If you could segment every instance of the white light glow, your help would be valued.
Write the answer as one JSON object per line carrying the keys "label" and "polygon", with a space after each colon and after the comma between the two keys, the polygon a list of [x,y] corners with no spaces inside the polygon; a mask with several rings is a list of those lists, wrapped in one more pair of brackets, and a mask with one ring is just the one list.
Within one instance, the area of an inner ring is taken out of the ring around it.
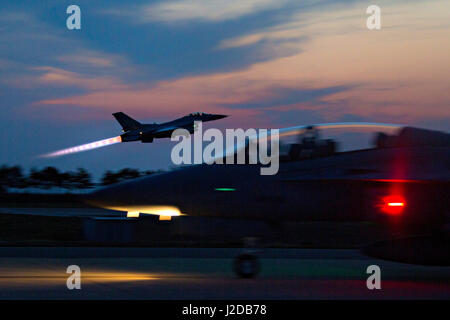
{"label": "white light glow", "polygon": [[137,211],[128,211],[127,213],[127,217],[132,218],[130,217],[134,218],[138,218],[139,216],[139,212]]}
{"label": "white light glow", "polygon": [[119,206],[110,206],[106,205],[101,207],[106,209],[119,211],[123,211],[127,212],[127,217],[138,217],[142,214],[148,214],[161,216],[166,217],[178,216],[183,215],[177,207],[173,206],[152,205],[142,206],[129,205]]}

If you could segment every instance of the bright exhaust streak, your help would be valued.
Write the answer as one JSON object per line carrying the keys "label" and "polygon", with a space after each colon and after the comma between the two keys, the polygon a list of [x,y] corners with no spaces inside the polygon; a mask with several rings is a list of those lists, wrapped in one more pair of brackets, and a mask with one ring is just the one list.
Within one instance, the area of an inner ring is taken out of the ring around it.
{"label": "bright exhaust streak", "polygon": [[64,149],[43,155],[39,156],[42,157],[48,158],[51,157],[57,157],[70,154],[91,150],[103,147],[122,142],[121,138],[122,137],[118,136],[116,137],[110,138],[93,142],[69,148]]}

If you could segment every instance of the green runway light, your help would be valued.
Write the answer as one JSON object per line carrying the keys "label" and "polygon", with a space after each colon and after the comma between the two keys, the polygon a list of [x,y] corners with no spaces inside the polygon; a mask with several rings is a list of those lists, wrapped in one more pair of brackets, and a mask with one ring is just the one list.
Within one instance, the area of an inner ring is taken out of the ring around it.
{"label": "green runway light", "polygon": [[215,188],[216,191],[234,191],[237,189],[233,188]]}

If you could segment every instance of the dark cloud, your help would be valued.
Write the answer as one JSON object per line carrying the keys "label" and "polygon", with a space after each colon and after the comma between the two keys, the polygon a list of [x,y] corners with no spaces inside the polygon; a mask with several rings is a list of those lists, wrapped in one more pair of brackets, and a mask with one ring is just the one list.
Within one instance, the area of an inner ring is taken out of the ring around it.
{"label": "dark cloud", "polygon": [[266,108],[280,106],[284,106],[301,103],[310,102],[318,102],[319,99],[329,95],[345,91],[350,89],[355,86],[332,86],[328,87],[313,89],[295,89],[283,88],[273,89],[271,92],[272,98],[266,98],[263,100],[250,103],[228,105],[228,107],[233,108],[243,109],[248,108]]}
{"label": "dark cloud", "polygon": [[[82,30],[70,31],[66,29],[66,8],[70,3],[58,0],[40,1],[16,1],[8,0],[3,2],[0,17],[0,124],[2,136],[0,143],[0,163],[18,164],[40,167],[54,165],[64,169],[74,169],[79,166],[84,166],[98,174],[107,169],[121,168],[126,166],[144,168],[165,168],[170,161],[170,141],[158,141],[152,145],[132,144],[121,144],[98,150],[55,159],[35,159],[36,155],[117,135],[120,130],[107,111],[81,106],[35,105],[36,101],[70,97],[94,91],[93,85],[109,80],[113,86],[129,86],[131,91],[167,80],[180,79],[187,76],[212,74],[246,69],[255,64],[297,54],[306,46],[313,35],[306,33],[300,36],[277,39],[262,36],[258,41],[239,47],[219,47],[226,40],[240,38],[269,30],[276,31],[276,27],[286,23],[295,15],[307,14],[332,4],[349,4],[355,2],[343,0],[308,1],[290,1],[284,5],[270,10],[256,11],[235,18],[216,21],[191,21],[181,24],[167,24],[151,20],[137,24],[140,13],[136,8],[157,1],[77,0],[82,12]],[[279,127],[309,123],[328,122],[330,113],[341,121],[368,121],[373,120],[344,111],[348,106],[321,100],[330,95],[351,90],[354,86],[331,86],[313,89],[288,89],[275,86],[267,88],[270,99],[249,99],[251,103],[231,104],[225,107],[236,109],[252,109],[259,119]],[[57,81],[35,82],[51,68],[58,69],[57,77],[73,71],[75,79],[61,83]],[[429,127],[448,129],[448,117],[433,117],[416,123]],[[302,105],[317,106],[317,110],[301,110]],[[110,9],[116,9],[119,15],[104,14]],[[387,82],[387,92],[393,87]],[[392,104],[387,102],[386,109]]]}

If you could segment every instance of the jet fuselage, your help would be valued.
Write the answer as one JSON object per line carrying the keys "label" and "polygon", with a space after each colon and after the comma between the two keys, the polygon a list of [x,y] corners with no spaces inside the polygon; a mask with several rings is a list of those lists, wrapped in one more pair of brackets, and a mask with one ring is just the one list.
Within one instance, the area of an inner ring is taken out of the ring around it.
{"label": "jet fuselage", "polygon": [[[195,122],[198,121],[206,122],[221,119],[227,117],[224,115],[218,115],[202,113],[193,113],[175,120],[159,124],[138,124],[127,130],[129,128],[124,127],[125,132],[121,136],[122,142],[139,141],[145,143],[152,142],[156,138],[169,138],[176,129],[186,129],[189,133],[193,133],[195,130]],[[121,116],[125,118],[125,115]]]}
{"label": "jet fuselage", "polygon": [[[260,175],[259,165],[196,165],[117,184],[95,192],[90,197],[90,202],[103,208],[120,208],[124,211],[136,211],[152,205],[177,207],[182,214],[190,216],[219,217],[224,218],[259,219],[269,221],[358,221],[378,219],[391,221],[395,223],[428,224],[441,224],[448,218],[449,198],[449,171],[450,147],[418,147],[379,148],[342,153],[322,158],[282,162],[277,175]],[[397,214],[388,214],[382,211],[383,199],[390,196],[401,197],[404,208]]]}

